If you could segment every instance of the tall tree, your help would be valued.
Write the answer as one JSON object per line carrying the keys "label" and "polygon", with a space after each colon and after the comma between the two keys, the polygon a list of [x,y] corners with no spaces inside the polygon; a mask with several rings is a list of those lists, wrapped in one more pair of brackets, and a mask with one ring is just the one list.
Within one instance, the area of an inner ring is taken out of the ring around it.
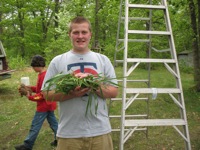
{"label": "tall tree", "polygon": [[95,0],[95,12],[94,16],[95,20],[94,25],[95,23],[94,28],[95,26],[94,31],[94,40],[92,45],[92,49],[96,51],[100,51],[99,36],[99,21],[98,12],[100,8],[99,7],[99,0]]}
{"label": "tall tree", "polygon": [[[3,15],[2,11],[0,11],[0,24],[2,20],[2,15]],[[0,36],[3,32],[3,28],[4,27],[0,26]],[[1,4],[0,6],[2,6]]]}
{"label": "tall tree", "polygon": [[19,30],[20,40],[21,38],[20,42],[20,46],[21,56],[24,57],[25,57],[25,50],[24,35],[25,29],[23,21],[24,19],[24,14],[25,16],[23,9],[24,5],[24,1],[18,0],[16,0],[16,4],[18,17],[19,25]]}
{"label": "tall tree", "polygon": [[[0,10],[0,23],[1,25],[3,14],[2,10]],[[0,36],[3,32],[3,27],[0,25]],[[1,9],[3,6],[1,1],[0,4]]]}
{"label": "tall tree", "polygon": [[[200,54],[199,43],[198,43],[200,40],[199,38],[200,34],[200,2],[199,0],[197,1],[198,5],[198,7],[196,7],[195,2],[192,0],[188,0],[190,13],[191,21],[191,25],[193,32],[193,37],[192,41],[193,51],[194,69],[194,79],[196,86],[195,86],[197,91],[200,91],[200,77],[199,79],[200,75]],[[196,13],[197,12],[199,13]],[[197,14],[199,15],[196,15]]]}
{"label": "tall tree", "polygon": [[[59,0],[55,0],[55,17],[54,21],[55,25],[55,28],[58,28],[59,24],[58,16],[57,16],[59,12]],[[57,33],[55,33],[54,38],[56,41],[58,38],[58,37]]]}

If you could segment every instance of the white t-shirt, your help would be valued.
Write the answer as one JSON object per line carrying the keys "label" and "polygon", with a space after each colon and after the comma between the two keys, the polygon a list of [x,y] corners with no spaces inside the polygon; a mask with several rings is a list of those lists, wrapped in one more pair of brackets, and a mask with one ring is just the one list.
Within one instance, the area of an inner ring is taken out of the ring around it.
{"label": "white t-shirt", "polygon": [[[65,101],[59,102],[60,109],[59,110],[59,124],[57,134],[58,137],[65,138],[91,137],[105,134],[111,132],[111,128],[108,115],[106,100],[101,98],[97,96],[97,100],[93,99],[92,104],[88,111],[87,115],[85,115],[88,100],[88,96],[82,96],[84,97],[75,98]],[[70,51],[55,57],[51,62],[48,68],[43,84],[44,89],[44,83],[49,79],[53,77],[57,74],[62,72],[63,74],[67,74],[73,72],[77,73],[82,72],[93,74],[100,74],[108,78],[116,78],[115,72],[113,67],[109,59],[104,55],[90,51],[83,55],[72,52],[74,51]],[[95,105],[98,100],[98,104],[97,115],[95,115]],[[112,82],[117,83],[117,79],[113,79]],[[89,113],[91,109],[92,113]]]}

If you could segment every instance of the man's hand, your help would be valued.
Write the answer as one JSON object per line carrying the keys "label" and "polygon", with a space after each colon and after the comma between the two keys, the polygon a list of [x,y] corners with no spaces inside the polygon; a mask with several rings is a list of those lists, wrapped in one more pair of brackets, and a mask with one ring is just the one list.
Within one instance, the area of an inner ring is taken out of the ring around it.
{"label": "man's hand", "polygon": [[74,89],[75,90],[70,91],[70,93],[69,94],[75,97],[81,97],[90,91],[90,89],[88,88],[82,88],[79,86]]}
{"label": "man's hand", "polygon": [[75,74],[74,76],[78,78],[85,78],[91,74],[85,73],[80,73],[82,72]]}

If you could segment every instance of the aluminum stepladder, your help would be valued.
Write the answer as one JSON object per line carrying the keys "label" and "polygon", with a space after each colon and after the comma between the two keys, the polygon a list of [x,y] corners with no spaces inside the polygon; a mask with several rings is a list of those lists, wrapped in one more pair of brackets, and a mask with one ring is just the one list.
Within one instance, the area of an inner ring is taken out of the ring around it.
{"label": "aluminum stepladder", "polygon": [[[117,63],[123,63],[123,76],[127,78],[123,78],[122,99],[121,121],[120,134],[120,142],[119,149],[124,150],[124,145],[136,130],[144,130],[148,131],[148,127],[153,126],[172,126],[180,135],[184,140],[185,145],[185,149],[191,150],[191,146],[186,113],[183,93],[179,69],[174,41],[172,31],[169,13],[168,9],[167,0],[162,0],[154,4],[155,1],[149,0],[145,4],[130,2],[132,0],[121,0],[119,20],[117,38],[116,50],[115,55],[115,67]],[[176,105],[179,109],[180,113],[179,117],[175,118],[152,119],[149,117],[148,110],[146,114],[142,115],[135,115],[126,114],[129,107],[134,104],[135,100],[146,100],[148,109],[148,102],[150,99],[150,95],[155,95],[159,94],[167,94]],[[150,73],[151,69],[151,64],[163,64],[169,73],[174,77],[175,83],[175,87],[163,87],[159,88],[151,87],[151,77]],[[148,53],[146,57],[138,58],[132,58],[128,55],[131,48],[130,43],[142,43],[147,46]],[[128,78],[136,69],[141,63],[145,63],[148,67],[148,76],[147,80],[129,80]],[[157,30],[153,25],[153,17],[152,13],[155,11],[161,11],[163,14],[164,22],[165,26],[165,30]],[[152,36],[161,36],[166,38],[168,42],[168,48],[163,50],[158,50],[152,46],[153,44],[153,40]],[[131,25],[130,21],[135,21],[137,20],[146,22],[145,29],[134,29]],[[133,9],[148,11],[148,17],[135,17],[131,10],[135,10]],[[152,50],[156,52],[168,52],[170,56],[166,58],[152,58]],[[128,86],[128,82],[143,82],[147,83],[147,87],[132,87]],[[122,20],[124,23],[124,38],[120,40],[120,26]],[[117,60],[117,54],[119,51],[123,51],[123,60]],[[144,94],[149,96],[143,98],[139,97]],[[124,6],[125,11],[123,15],[122,11]],[[141,119],[135,119],[135,117],[139,117]],[[120,117],[118,116],[109,116],[112,117]],[[137,38],[141,35],[142,38]],[[148,38],[144,38],[145,35]],[[123,43],[122,46],[119,44]],[[182,127],[182,130],[179,129]]]}

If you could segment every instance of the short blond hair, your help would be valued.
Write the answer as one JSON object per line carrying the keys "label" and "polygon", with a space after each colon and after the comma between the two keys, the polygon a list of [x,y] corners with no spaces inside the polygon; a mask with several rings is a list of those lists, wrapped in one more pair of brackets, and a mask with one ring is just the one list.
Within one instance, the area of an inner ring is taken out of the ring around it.
{"label": "short blond hair", "polygon": [[75,24],[88,23],[90,32],[91,32],[92,28],[91,30],[91,25],[90,21],[86,18],[82,16],[78,16],[73,19],[71,21],[69,25],[69,33],[71,33],[72,29],[72,25]]}

